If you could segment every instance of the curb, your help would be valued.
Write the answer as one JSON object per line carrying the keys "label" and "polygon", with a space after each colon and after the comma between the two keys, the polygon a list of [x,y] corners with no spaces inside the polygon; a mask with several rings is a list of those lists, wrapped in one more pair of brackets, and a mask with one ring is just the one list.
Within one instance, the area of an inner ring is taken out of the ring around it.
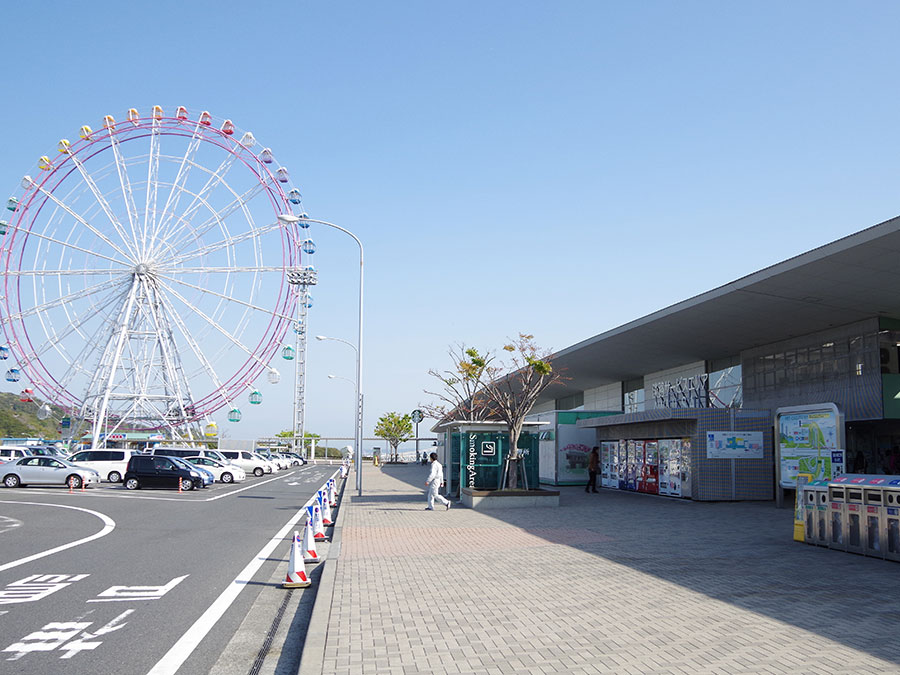
{"label": "curb", "polygon": [[343,501],[344,494],[349,476],[342,483],[339,496],[337,515],[333,526],[332,535],[327,558],[320,563],[323,567],[308,628],[306,634],[297,675],[322,675],[323,671],[328,628],[336,583],[336,566],[341,550],[341,536],[343,515],[345,508]]}

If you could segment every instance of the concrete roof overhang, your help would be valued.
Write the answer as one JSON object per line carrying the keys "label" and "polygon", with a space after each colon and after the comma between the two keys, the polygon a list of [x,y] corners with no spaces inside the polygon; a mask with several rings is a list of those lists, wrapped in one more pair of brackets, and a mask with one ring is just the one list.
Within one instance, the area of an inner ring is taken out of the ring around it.
{"label": "concrete roof overhang", "polygon": [[900,317],[900,216],[840,239],[588,339],[553,354],[554,369],[563,369],[569,380],[546,390],[540,400],[544,401],[692,362],[732,357],[749,348],[877,316]]}

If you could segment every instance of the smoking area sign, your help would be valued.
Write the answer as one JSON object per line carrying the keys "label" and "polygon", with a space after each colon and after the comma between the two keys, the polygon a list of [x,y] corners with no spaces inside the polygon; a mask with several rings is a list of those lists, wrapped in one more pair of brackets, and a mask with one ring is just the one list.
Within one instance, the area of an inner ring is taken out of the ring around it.
{"label": "smoking area sign", "polygon": [[496,442],[492,441],[483,441],[481,444],[481,454],[484,456],[496,456]]}

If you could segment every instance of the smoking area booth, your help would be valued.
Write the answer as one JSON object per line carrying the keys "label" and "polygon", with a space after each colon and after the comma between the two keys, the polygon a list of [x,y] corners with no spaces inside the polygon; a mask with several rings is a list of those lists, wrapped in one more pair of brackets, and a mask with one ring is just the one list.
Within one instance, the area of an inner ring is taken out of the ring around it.
{"label": "smoking area booth", "polygon": [[[494,421],[450,421],[437,424],[431,430],[436,433],[439,459],[445,466],[445,489],[448,496],[461,498],[464,504],[470,501],[473,493],[496,493],[502,486],[502,476],[509,454],[509,437],[506,424]],[[534,502],[546,497],[556,497],[554,505],[558,505],[558,492],[539,490],[539,431],[545,423],[526,421],[517,445],[520,456],[518,474],[518,491],[523,500],[515,504],[506,498],[507,506],[540,505]],[[525,491],[532,502],[527,503]]]}

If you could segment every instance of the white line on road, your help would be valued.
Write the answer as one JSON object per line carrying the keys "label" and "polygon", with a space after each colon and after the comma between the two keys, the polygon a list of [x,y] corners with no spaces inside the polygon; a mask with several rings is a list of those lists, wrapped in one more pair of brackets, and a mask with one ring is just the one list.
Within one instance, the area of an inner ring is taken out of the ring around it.
{"label": "white line on road", "polygon": [[289,531],[307,512],[306,507],[312,504],[316,496],[312,496],[307,502],[270,540],[209,607],[148,673],[148,675],[173,675],[193,652],[202,640],[224,614],[240,593],[252,580],[254,575],[277,545],[282,542]]}
{"label": "white line on road", "polygon": [[114,521],[106,515],[99,512],[88,509],[77,507],[64,505],[18,501],[9,501],[5,500],[1,503],[9,503],[42,506],[67,509],[85,512],[95,516],[102,520],[105,523],[103,529],[91,536],[38,553],[32,555],[24,558],[0,565],[0,572],[4,571],[35,560],[87,543],[105,536],[114,530],[116,525]]}

